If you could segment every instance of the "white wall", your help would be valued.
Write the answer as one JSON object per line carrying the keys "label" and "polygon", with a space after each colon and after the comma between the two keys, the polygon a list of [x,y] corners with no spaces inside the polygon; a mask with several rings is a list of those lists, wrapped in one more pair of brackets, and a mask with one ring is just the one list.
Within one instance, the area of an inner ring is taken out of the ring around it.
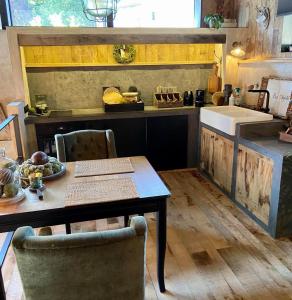
{"label": "white wall", "polygon": [[292,15],[288,15],[283,18],[283,27],[282,40],[282,44],[292,44]]}
{"label": "white wall", "polygon": [[12,68],[11,64],[8,44],[6,31],[4,30],[0,30],[0,102],[5,109],[7,103],[13,100],[15,100],[15,88],[12,73]]}
{"label": "white wall", "polygon": [[[292,63],[281,63],[275,62],[277,63],[267,62],[257,62],[259,63],[240,64],[238,71],[238,80],[239,86],[243,87],[246,90],[249,85],[256,83],[261,83],[262,77],[269,76],[274,76],[284,78],[292,78]],[[246,102],[249,104],[256,104],[258,96],[259,95],[247,93],[245,95]]]}

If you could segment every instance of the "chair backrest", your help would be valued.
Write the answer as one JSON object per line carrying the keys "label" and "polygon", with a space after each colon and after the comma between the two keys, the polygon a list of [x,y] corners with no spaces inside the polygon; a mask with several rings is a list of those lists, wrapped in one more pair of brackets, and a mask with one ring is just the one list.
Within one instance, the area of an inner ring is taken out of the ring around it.
{"label": "chair backrest", "polygon": [[56,134],[55,137],[57,153],[57,158],[62,162],[86,160],[98,159],[113,158],[117,156],[116,153],[115,142],[114,135],[112,130],[82,130],[64,134]]}
{"label": "chair backrest", "polygon": [[89,300],[126,299],[137,300],[144,299],[145,281],[145,246],[147,226],[144,217],[133,217],[129,228],[101,232],[79,233],[67,235],[43,236],[35,236],[32,227],[23,227],[16,230],[12,243],[25,293],[26,300]]}

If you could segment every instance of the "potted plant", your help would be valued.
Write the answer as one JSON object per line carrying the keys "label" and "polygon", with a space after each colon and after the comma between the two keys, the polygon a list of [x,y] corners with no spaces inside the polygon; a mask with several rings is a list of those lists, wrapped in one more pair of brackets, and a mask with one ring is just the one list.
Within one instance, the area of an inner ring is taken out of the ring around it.
{"label": "potted plant", "polygon": [[212,13],[214,14],[209,14],[204,17],[204,21],[210,28],[214,28],[217,29],[221,28],[223,23],[224,23],[224,19],[223,15],[222,15],[218,13]]}

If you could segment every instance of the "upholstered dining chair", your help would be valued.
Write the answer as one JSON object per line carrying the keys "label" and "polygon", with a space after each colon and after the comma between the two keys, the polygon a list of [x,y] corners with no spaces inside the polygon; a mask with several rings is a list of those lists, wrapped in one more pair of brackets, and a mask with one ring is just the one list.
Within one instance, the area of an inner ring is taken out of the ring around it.
{"label": "upholstered dining chair", "polygon": [[76,233],[69,235],[50,235],[49,229],[41,236],[36,236],[32,227],[23,227],[16,230],[12,243],[18,266],[26,300],[103,300],[122,299],[140,300],[144,299],[145,281],[145,248],[147,232],[147,226],[144,218],[139,216],[131,219],[130,227],[114,230],[85,233]]}
{"label": "upholstered dining chair", "polygon": [[[62,162],[68,162],[86,160],[113,158],[117,157],[114,134],[113,131],[108,129],[109,130],[85,130],[75,131],[70,133],[64,134],[56,134],[55,137],[57,156],[58,160]],[[128,226],[129,216],[124,216],[124,222],[125,226]],[[66,224],[66,232],[71,234],[71,228],[70,224]]]}
{"label": "upholstered dining chair", "polygon": [[55,137],[57,156],[58,160],[62,162],[99,159],[113,158],[117,157],[115,145],[115,141],[114,134],[112,130],[81,130],[65,134],[56,134]]}

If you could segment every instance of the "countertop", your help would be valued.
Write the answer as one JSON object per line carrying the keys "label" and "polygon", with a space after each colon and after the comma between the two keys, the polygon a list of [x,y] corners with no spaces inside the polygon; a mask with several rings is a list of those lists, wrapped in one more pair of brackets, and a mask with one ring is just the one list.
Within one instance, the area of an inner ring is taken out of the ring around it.
{"label": "countertop", "polygon": [[284,126],[287,125],[287,121],[283,120],[275,119],[273,121],[256,123],[247,123],[239,125],[239,143],[245,143],[243,144],[254,146],[253,148],[273,153],[280,156],[285,157],[292,157],[292,144],[290,143],[283,142],[279,140],[279,132],[284,130]]}
{"label": "countertop", "polygon": [[245,139],[256,146],[260,147],[268,151],[270,151],[279,154],[284,157],[287,157],[292,156],[292,144],[290,143],[286,143],[279,140],[279,137],[275,136],[271,136],[273,137],[259,137]]}
{"label": "countertop", "polygon": [[78,121],[87,120],[110,119],[132,118],[143,117],[167,116],[178,115],[186,115],[200,112],[199,111],[199,108],[193,106],[189,106],[173,108],[158,108],[154,106],[145,106],[144,111],[113,112],[105,112],[103,108],[85,109],[72,109],[72,115],[56,116],[49,116],[50,110],[47,115],[41,116],[27,116],[25,119],[25,124],[31,124],[50,123],[63,122]]}

